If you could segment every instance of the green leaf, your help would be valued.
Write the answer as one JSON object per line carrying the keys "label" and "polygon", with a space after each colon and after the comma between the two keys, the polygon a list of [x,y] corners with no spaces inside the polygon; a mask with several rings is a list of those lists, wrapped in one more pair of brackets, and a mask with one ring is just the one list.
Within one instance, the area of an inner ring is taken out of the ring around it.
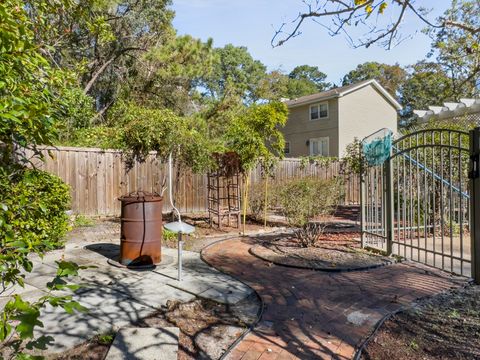
{"label": "green leaf", "polygon": [[63,277],[64,276],[74,276],[78,275],[79,265],[73,262],[65,261],[56,261],[57,265],[58,265],[57,276]]}
{"label": "green leaf", "polygon": [[54,342],[54,338],[51,336],[46,336],[44,335],[34,340],[30,341],[26,344],[26,348],[30,350],[35,349],[43,350],[47,350],[47,345],[51,346]]}
{"label": "green leaf", "polygon": [[[0,323],[0,342],[4,341],[10,334],[12,329],[10,324],[8,322],[2,321],[2,323]],[[6,318],[5,317],[4,313],[1,313],[0,315],[2,315],[2,318]]]}
{"label": "green leaf", "polygon": [[27,354],[23,353],[19,353],[17,354],[16,355],[16,359],[19,360],[44,360],[44,358],[43,356]]}
{"label": "green leaf", "polygon": [[15,315],[11,318],[20,322],[16,325],[15,329],[18,333],[21,339],[33,338],[33,331],[35,326],[39,326],[43,327],[43,323],[38,320],[40,313],[37,307],[26,301],[23,301],[19,295],[15,295],[13,300],[8,303],[5,308],[13,311]]}
{"label": "green leaf", "polygon": [[79,303],[75,301],[69,301],[71,302],[67,302],[62,305],[61,305],[66,312],[70,314],[73,314],[75,310],[79,312],[88,312],[88,308],[87,308],[83,306]]}

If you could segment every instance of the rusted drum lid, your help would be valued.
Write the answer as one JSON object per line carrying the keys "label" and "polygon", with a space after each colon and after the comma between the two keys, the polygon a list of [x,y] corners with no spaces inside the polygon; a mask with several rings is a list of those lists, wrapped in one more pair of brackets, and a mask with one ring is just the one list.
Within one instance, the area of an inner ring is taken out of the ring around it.
{"label": "rusted drum lid", "polygon": [[137,192],[132,192],[127,195],[123,195],[117,199],[123,203],[142,202],[156,202],[164,200],[162,199],[164,198],[160,195],[161,194],[142,191],[135,191]]}

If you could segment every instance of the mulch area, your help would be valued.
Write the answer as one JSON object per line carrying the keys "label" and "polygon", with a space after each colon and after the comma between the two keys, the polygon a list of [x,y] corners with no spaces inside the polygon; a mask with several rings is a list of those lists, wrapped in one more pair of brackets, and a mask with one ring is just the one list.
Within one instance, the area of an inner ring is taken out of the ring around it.
{"label": "mulch area", "polygon": [[365,350],[362,354],[362,359],[393,359],[404,360],[437,359],[441,360],[454,359],[480,359],[480,286],[468,286],[464,288],[454,290],[426,299],[413,308],[395,315],[384,323],[367,345]]}
{"label": "mulch area", "polygon": [[[145,327],[160,328],[173,326],[180,328],[178,360],[193,360],[202,358],[215,360],[220,358],[225,351],[256,321],[260,304],[259,300],[255,294],[233,306],[229,306],[204,299],[198,299],[185,303],[169,301],[165,309],[160,310],[137,323],[131,326],[138,327]],[[47,359],[53,360],[100,360],[104,359],[114,338],[114,334],[107,334],[107,336],[98,336],[58,356],[52,356]]]}
{"label": "mulch area", "polygon": [[303,248],[297,239],[291,236],[286,236],[273,238],[258,245],[253,246],[250,250],[252,254],[264,260],[280,265],[309,269],[328,271],[349,271],[376,267],[385,265],[392,264],[393,260],[387,257],[371,253],[360,248],[360,243],[357,239],[360,235],[359,233],[339,232],[334,233],[326,233],[321,236],[314,247]]}

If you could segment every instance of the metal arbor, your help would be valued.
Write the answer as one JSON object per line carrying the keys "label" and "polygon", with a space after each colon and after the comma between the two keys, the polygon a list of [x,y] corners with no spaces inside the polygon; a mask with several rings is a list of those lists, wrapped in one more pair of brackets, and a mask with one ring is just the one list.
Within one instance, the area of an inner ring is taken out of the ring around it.
{"label": "metal arbor", "polygon": [[448,129],[430,129],[413,132],[393,141],[389,158],[381,164],[363,164],[361,179],[362,229],[362,246],[372,247],[457,274],[472,277],[480,283],[480,229],[480,191],[479,166],[480,142],[480,127],[470,132]]}

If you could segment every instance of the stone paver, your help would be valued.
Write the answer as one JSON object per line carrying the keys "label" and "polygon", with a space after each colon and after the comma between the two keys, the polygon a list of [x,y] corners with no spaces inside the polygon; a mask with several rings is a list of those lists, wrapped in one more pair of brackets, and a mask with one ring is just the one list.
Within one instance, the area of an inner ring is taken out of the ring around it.
{"label": "stone paver", "polygon": [[434,294],[463,284],[465,280],[419,264],[403,263],[365,271],[341,273],[330,273],[272,265],[251,255],[247,250],[257,242],[253,239],[243,238],[217,243],[205,249],[202,255],[209,264],[238,278],[254,288],[264,300],[265,311],[258,327],[251,333],[229,354],[228,359],[350,359],[354,355],[355,349],[365,337],[369,335],[378,320],[388,313],[412,302],[418,298]]}
{"label": "stone paver", "polygon": [[[43,259],[33,256],[33,272],[26,274],[25,288],[12,288],[9,294],[21,293],[25,298],[35,300],[46,294],[46,283],[52,280],[56,272],[56,261],[63,259],[85,266],[96,266],[81,271],[77,278],[72,279],[72,282],[82,284],[82,288],[74,294],[72,298],[88,309],[86,313],[67,314],[64,310],[48,306],[42,314],[39,320],[43,323],[43,327],[37,327],[35,331],[36,336],[51,336],[56,340],[49,348],[49,352],[62,352],[96,335],[128,326],[147,316],[166,304],[168,300],[189,301],[198,296],[230,304],[235,304],[251,295],[252,291],[249,287],[209,266],[202,261],[199,254],[187,251],[184,252],[184,281],[180,282],[176,281],[177,271],[177,253],[175,249],[162,248],[163,258],[169,260],[150,271],[137,271],[110,265],[107,260],[119,256],[119,242],[118,226],[109,228],[100,226],[72,232],[64,250],[49,252]],[[0,308],[5,304],[8,298],[1,298]]]}
{"label": "stone paver", "polygon": [[110,348],[105,360],[176,360],[178,351],[179,329],[175,327],[167,327],[162,329],[150,328],[122,328],[116,335],[113,343]]}

